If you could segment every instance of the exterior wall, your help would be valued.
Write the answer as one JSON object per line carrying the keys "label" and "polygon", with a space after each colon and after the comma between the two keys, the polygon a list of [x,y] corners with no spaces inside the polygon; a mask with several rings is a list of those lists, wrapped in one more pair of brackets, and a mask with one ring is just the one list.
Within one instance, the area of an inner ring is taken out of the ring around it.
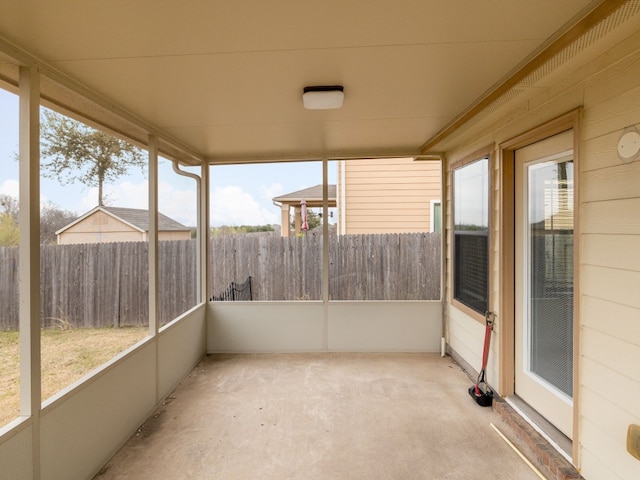
{"label": "exterior wall", "polygon": [[[517,100],[492,112],[484,112],[442,143],[449,164],[489,144],[495,145],[493,168],[494,189],[491,274],[491,309],[498,312],[497,328],[493,335],[488,379],[495,387],[507,360],[500,362],[501,311],[500,268],[499,262],[501,213],[499,207],[500,182],[503,174],[498,160],[500,144],[575,108],[582,107],[577,154],[579,163],[577,179],[579,194],[577,214],[579,246],[576,256],[578,262],[577,291],[578,353],[576,360],[578,368],[576,406],[577,433],[574,437],[574,462],[587,480],[640,478],[640,462],[626,452],[626,435],[629,424],[640,424],[640,294],[640,160],[625,164],[617,157],[617,142],[626,127],[640,124],[640,21],[632,19],[634,31],[627,38],[619,37],[616,44],[589,58],[583,55],[577,64],[565,67],[561,74],[553,74]],[[473,366],[479,369],[484,330],[478,321],[453,305],[451,295],[451,210],[447,208],[446,282],[445,309],[448,347]],[[501,394],[509,391],[503,384]],[[445,186],[450,187],[449,174]]]}
{"label": "exterior wall", "polygon": [[[148,235],[115,218],[100,211],[99,210],[58,235],[58,244],[73,244],[96,243],[119,242],[148,241]],[[183,231],[159,231],[158,236],[159,240],[182,240],[191,238],[191,232],[187,230]]]}
{"label": "exterior wall", "polygon": [[431,200],[440,200],[440,163],[429,161],[415,161],[411,158],[395,158],[393,159],[352,160],[339,162],[337,186],[339,217],[338,231],[342,234],[430,232]]}
{"label": "exterior wall", "polygon": [[89,243],[122,242],[128,241],[141,241],[145,240],[143,232],[141,232],[103,212],[97,211],[61,233],[58,237],[58,244]]}
{"label": "exterior wall", "polygon": [[158,237],[159,241],[172,240],[187,240],[191,239],[191,231],[158,231]]}

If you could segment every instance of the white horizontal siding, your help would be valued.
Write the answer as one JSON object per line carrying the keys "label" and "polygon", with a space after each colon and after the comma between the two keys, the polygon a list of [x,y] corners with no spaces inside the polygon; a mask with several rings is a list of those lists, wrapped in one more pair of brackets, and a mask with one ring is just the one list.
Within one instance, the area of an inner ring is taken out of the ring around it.
{"label": "white horizontal siding", "polygon": [[640,308],[640,272],[637,271],[593,266],[589,265],[581,265],[581,274],[582,294],[602,299],[636,308]]}
{"label": "white horizontal siding", "polygon": [[[582,418],[581,425],[583,435],[593,439],[589,446],[582,448],[582,456],[586,458],[583,464],[583,469],[587,471],[589,476],[586,479],[627,480],[631,480],[631,477],[616,473],[620,464],[621,448],[613,448],[612,437],[603,433],[600,429],[596,428],[588,419]],[[608,454],[612,451],[613,455]]]}
{"label": "white horizontal siding", "polygon": [[596,74],[585,83],[582,156],[582,174],[579,178],[582,204],[579,217],[582,232],[580,276],[581,348],[580,369],[580,453],[583,473],[587,479],[607,478],[616,479],[640,478],[640,462],[626,452],[626,433],[630,423],[640,424],[640,368],[640,198],[640,162],[622,163],[617,154],[617,141],[626,127],[640,122],[640,53],[636,51]]}
{"label": "white horizontal siding", "polygon": [[[482,357],[484,345],[485,326],[476,320],[471,318],[453,306],[450,306],[448,313],[449,322],[448,327],[448,343],[450,347],[468,363],[475,371],[479,372],[482,365]],[[494,331],[492,334],[488,364],[486,372],[488,383],[497,388],[499,369],[499,349],[497,344],[498,332]]]}
{"label": "white horizontal siding", "polygon": [[[597,202],[587,203],[583,205],[580,218],[583,234],[599,233],[612,234],[610,233],[640,235],[640,198],[631,198],[633,199],[612,200]],[[637,252],[629,252],[629,254],[637,254]]]}
{"label": "white horizontal siding", "polygon": [[632,198],[637,197],[640,189],[640,161],[635,163],[625,164],[606,167],[584,173],[581,178],[581,187],[582,201],[586,203],[608,200],[615,200]]}
{"label": "white horizontal siding", "polygon": [[636,339],[640,338],[640,309],[635,307],[630,306],[595,297],[585,294],[582,298],[582,310],[581,321],[584,328],[588,328],[618,338]]}

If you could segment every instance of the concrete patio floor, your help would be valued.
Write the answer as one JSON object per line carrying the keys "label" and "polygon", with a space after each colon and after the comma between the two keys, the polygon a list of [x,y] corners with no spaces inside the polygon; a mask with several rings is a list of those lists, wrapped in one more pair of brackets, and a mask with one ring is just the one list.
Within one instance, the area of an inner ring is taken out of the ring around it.
{"label": "concrete patio floor", "polygon": [[450,358],[432,354],[367,354],[324,353],[320,354],[272,354],[212,355],[205,357],[153,415],[98,474],[95,480],[124,479],[404,479],[512,479],[523,480],[540,478],[501,438],[492,427],[491,422],[501,430],[502,421],[493,409],[480,407],[469,397],[467,390],[471,383],[466,375]]}

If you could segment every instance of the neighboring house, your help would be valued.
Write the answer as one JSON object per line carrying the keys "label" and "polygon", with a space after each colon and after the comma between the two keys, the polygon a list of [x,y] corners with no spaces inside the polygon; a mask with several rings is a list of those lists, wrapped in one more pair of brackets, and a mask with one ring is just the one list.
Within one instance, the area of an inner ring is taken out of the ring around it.
{"label": "neighboring house", "polygon": [[[328,195],[329,207],[337,207],[337,230],[340,234],[397,233],[429,232],[440,231],[441,161],[422,161],[411,158],[380,158],[363,160],[344,160],[338,162],[337,175],[337,185],[328,185],[329,190]],[[294,231],[299,234],[301,222],[301,203],[304,198],[308,208],[322,207],[322,185],[312,187],[283,195],[272,199],[282,208],[282,235],[287,236],[290,229],[290,208],[294,209]]]}
{"label": "neighboring house", "polygon": [[[98,206],[56,232],[58,244],[98,243],[115,242],[147,241],[149,228],[149,211],[139,209]],[[158,240],[179,240],[192,238],[190,228],[158,212]]]}
{"label": "neighboring house", "polygon": [[399,158],[381,159],[345,160],[338,162],[337,181],[338,233],[345,234],[386,233],[405,233],[439,231],[440,219],[441,169],[439,161],[421,161],[410,158]]}
{"label": "neighboring house", "polygon": [[[293,207],[294,210],[294,230],[295,234],[301,233],[302,217],[302,203],[305,202],[307,208],[322,208],[323,204],[323,194],[322,185],[315,186],[300,190],[279,196],[272,199],[274,203],[280,206],[281,210],[281,235],[288,238],[291,227],[290,224],[290,212]],[[328,185],[328,207],[332,208],[336,207],[336,185]]]}

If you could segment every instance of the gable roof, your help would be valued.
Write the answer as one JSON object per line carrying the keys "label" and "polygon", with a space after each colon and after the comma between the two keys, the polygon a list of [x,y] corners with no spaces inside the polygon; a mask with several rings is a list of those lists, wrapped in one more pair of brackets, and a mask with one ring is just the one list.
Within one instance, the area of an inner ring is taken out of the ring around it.
{"label": "gable roof", "polygon": [[[145,231],[149,230],[149,210],[128,208],[112,207],[104,207],[103,205],[102,209],[116,217],[117,217]],[[159,212],[158,213],[158,230],[163,231],[174,231],[189,230],[189,227],[186,226]]]}
{"label": "gable roof", "polygon": [[[98,206],[82,215],[67,225],[55,232],[56,236],[97,212],[100,211],[125,223],[137,230],[141,232],[145,232],[149,231],[149,211],[142,209],[102,206]],[[159,212],[158,213],[158,231],[189,231],[190,228],[182,224]]]}
{"label": "gable roof", "polygon": [[[322,192],[322,184],[282,195],[272,199],[274,202],[289,203],[293,204],[300,203],[304,198],[307,204],[312,203],[322,202],[323,197]],[[328,199],[330,203],[335,203],[336,199],[336,185],[331,183],[328,187]]]}

